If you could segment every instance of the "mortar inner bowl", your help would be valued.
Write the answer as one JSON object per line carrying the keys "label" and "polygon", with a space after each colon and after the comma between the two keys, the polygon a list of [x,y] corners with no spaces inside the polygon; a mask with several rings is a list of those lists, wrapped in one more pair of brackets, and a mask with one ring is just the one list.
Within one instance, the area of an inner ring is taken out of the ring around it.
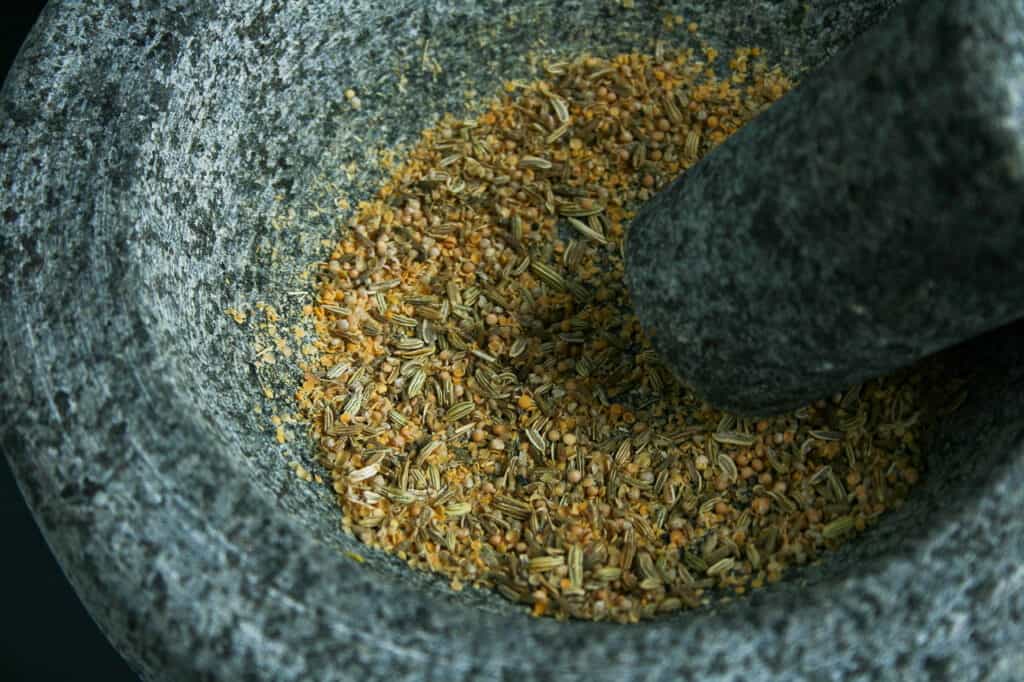
{"label": "mortar inner bowl", "polygon": [[[454,595],[439,578],[415,572],[339,532],[339,511],[327,486],[300,482],[289,465],[293,460],[320,474],[301,428],[290,429],[295,438],[284,449],[275,446],[268,416],[294,412],[291,395],[300,374],[293,362],[281,361],[273,372],[253,369],[253,334],[224,313],[229,307],[252,311],[254,302],[266,302],[282,313],[282,331],[310,288],[298,275],[325,254],[322,240],[334,237],[345,215],[330,204],[330,183],[354,203],[370,195],[383,174],[375,160],[377,151],[407,144],[444,112],[462,112],[468,90],[487,97],[506,79],[530,76],[529,54],[569,55],[653,49],[653,39],[672,45],[697,45],[687,31],[665,29],[666,13],[701,23],[700,37],[724,54],[736,46],[764,46],[768,59],[794,75],[821,62],[875,20],[891,2],[860,3],[848,14],[801,14],[793,2],[760,3],[748,12],[685,2],[670,8],[593,2],[558,5],[531,1],[444,6],[435,11],[414,6],[380,9],[224,13],[180,52],[166,111],[142,151],[135,201],[142,215],[134,246],[142,283],[131,303],[146,311],[147,327],[165,358],[165,379],[176,387],[177,408],[207,434],[234,474],[255,484],[252,514],[287,519],[295,530],[338,552],[357,551],[367,562],[349,569],[370,572],[385,593],[391,585],[414,585],[427,612],[442,602],[496,614],[523,629],[542,627],[494,595],[470,590]],[[1013,326],[957,351],[957,360],[975,372],[967,403],[932,436],[925,479],[904,508],[891,513],[861,538],[753,596],[664,618],[667,623],[696,622],[720,611],[743,616],[755,627],[781,627],[807,604],[820,605],[824,593],[842,601],[852,578],[884,574],[889,563],[916,561],[923,546],[955,527],[996,479],[1022,423],[1019,379],[1024,367],[1012,341],[1021,331]],[[359,93],[363,107],[354,110],[342,94],[350,87]],[[559,624],[584,638],[593,624]],[[241,50],[229,54],[224,36],[232,34]],[[635,626],[634,638],[661,623]],[[284,57],[269,45],[285,39]]]}

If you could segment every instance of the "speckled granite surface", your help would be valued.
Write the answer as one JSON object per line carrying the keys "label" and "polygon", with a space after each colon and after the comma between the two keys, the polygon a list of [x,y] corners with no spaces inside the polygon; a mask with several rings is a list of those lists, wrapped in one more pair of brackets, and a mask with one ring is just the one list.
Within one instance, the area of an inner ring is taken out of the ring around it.
{"label": "speckled granite surface", "polygon": [[[535,620],[488,594],[453,592],[372,552],[361,565],[343,553],[359,547],[338,532],[338,513],[325,489],[298,482],[267,430],[267,413],[287,406],[288,362],[275,377],[254,371],[250,333],[223,312],[261,299],[285,308],[300,265],[315,260],[335,220],[310,210],[321,199],[312,180],[325,173],[356,200],[376,178],[367,149],[404,141],[443,110],[457,108],[467,88],[493,92],[497,76],[526,76],[528,48],[617,50],[663,34],[662,15],[669,10],[701,21],[705,36],[720,44],[761,43],[790,68],[819,61],[864,26],[887,2],[735,1],[716,18],[717,2],[645,3],[627,11],[612,3],[450,2],[390,5],[262,2],[139,2],[50,5],[0,94],[0,204],[3,392],[0,438],[29,503],[75,588],[107,634],[146,680],[661,680],[1016,679],[1024,661],[1018,649],[1024,632],[1024,365],[1018,328],[987,340],[975,354],[980,371],[967,406],[936,438],[930,474],[912,504],[825,563],[751,597],[634,627]],[[253,413],[262,384],[277,386],[280,399]],[[341,93],[357,88],[364,106],[353,111]],[[271,218],[294,206],[297,218],[285,227]],[[297,439],[286,457],[303,456]]]}

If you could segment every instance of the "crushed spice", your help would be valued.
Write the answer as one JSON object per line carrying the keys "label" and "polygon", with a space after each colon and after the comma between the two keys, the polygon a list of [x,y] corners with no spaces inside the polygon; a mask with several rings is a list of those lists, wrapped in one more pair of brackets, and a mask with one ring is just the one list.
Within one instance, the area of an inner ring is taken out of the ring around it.
{"label": "crushed spice", "polygon": [[371,200],[359,204],[347,231],[318,271],[315,303],[305,309],[314,322],[318,353],[295,396],[344,513],[343,527],[367,545],[395,554],[414,568],[443,573],[456,591],[467,585],[492,588],[541,615],[627,622],[698,605],[723,592],[741,593],[780,579],[788,568],[813,561],[902,503],[921,473],[921,376],[912,372],[873,381],[779,417],[755,420],[728,415],[702,402],[674,379],[648,343],[631,309],[623,277],[622,241],[637,206],[792,87],[789,78],[759,62],[756,48],[735,51],[724,79],[714,74],[715,50],[667,52],[660,45],[656,54],[624,54],[608,59],[591,56],[546,65],[544,81],[510,84],[474,119],[445,118],[425,132]]}

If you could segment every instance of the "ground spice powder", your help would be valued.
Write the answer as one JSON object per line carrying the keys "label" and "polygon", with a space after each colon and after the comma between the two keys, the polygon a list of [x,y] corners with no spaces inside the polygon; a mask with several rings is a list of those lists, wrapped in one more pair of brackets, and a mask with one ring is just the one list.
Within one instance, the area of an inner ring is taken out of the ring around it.
{"label": "ground spice powder", "polygon": [[921,472],[921,375],[909,372],[865,384],[775,419],[749,420],[722,413],[692,395],[664,368],[636,322],[623,281],[623,236],[635,207],[792,87],[786,76],[757,62],[758,50],[739,50],[728,61],[725,78],[711,71],[718,55],[710,50],[629,55],[546,64],[544,81],[511,85],[472,121],[449,117],[427,130],[371,201],[360,204],[345,234],[319,269],[313,316],[320,354],[296,395],[344,512],[344,527],[368,545],[393,553],[416,568],[443,573],[456,591],[468,584],[495,588],[505,597],[531,606],[533,614],[628,622],[700,604],[718,593],[740,593],[780,579],[787,567],[808,563],[901,503]]}

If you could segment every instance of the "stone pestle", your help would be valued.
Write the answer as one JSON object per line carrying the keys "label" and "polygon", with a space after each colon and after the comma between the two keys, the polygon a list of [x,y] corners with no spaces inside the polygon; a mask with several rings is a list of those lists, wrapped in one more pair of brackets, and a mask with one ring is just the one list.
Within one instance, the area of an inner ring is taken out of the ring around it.
{"label": "stone pestle", "polygon": [[626,249],[627,277],[638,316],[664,360],[684,383],[719,407],[750,415],[777,413],[911,363],[924,356],[1024,316],[1024,5],[1010,0],[912,0],[904,4],[644,205],[631,225]]}

